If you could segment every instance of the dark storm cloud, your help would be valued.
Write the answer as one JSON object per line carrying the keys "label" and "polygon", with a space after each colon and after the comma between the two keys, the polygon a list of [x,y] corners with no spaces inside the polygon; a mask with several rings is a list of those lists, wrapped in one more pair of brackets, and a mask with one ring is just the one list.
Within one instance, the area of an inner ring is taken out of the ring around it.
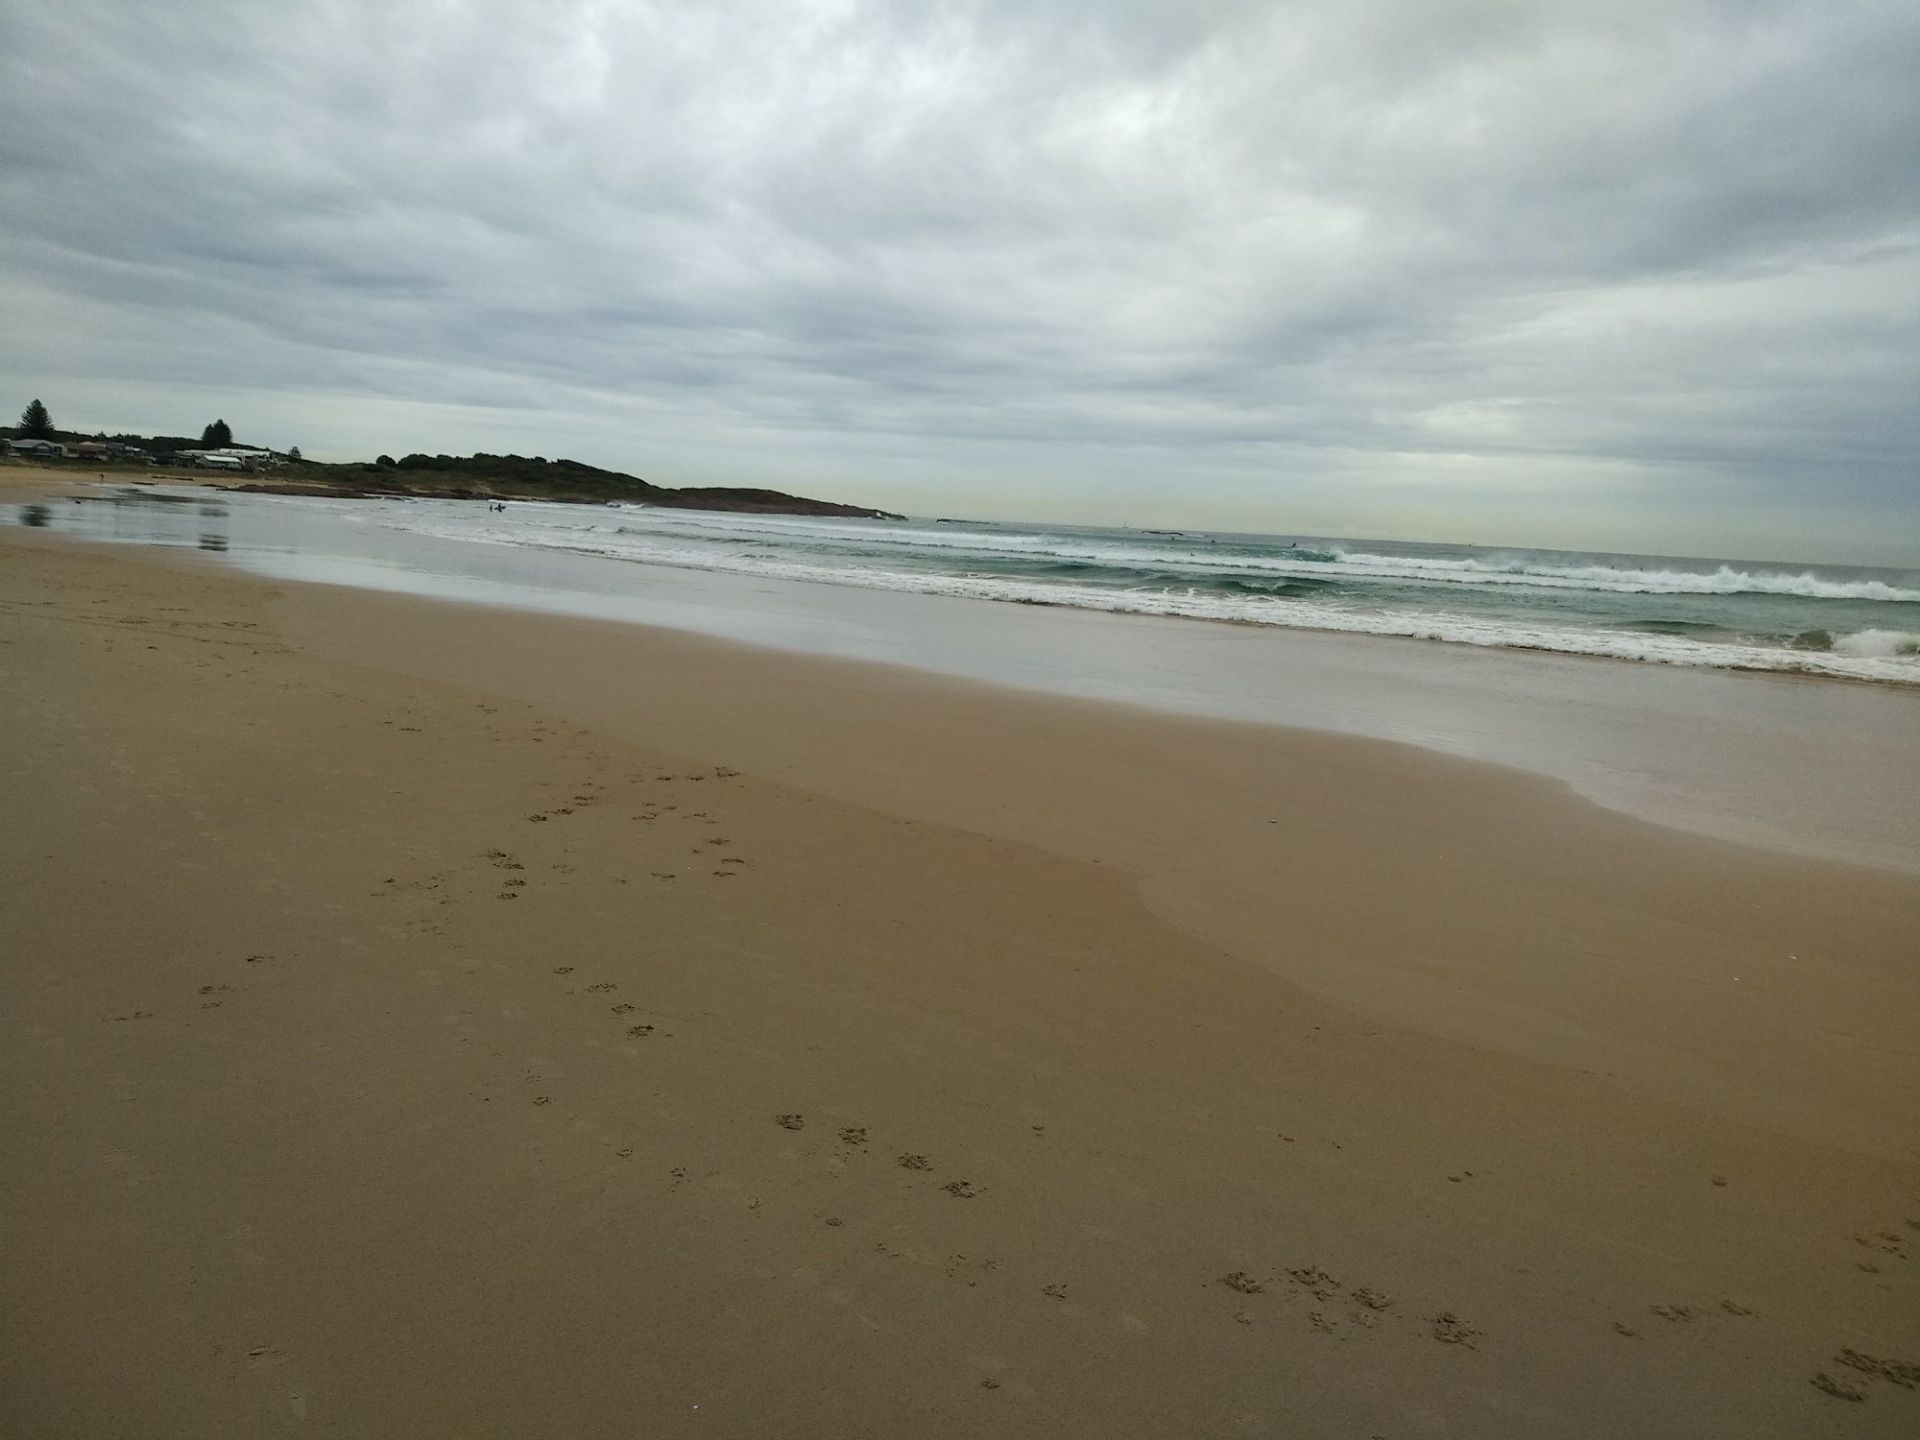
{"label": "dark storm cloud", "polygon": [[989,459],[1058,514],[1126,472],[1180,474],[1222,515],[1400,498],[1411,529],[1462,503],[1536,505],[1542,524],[1601,526],[1638,508],[1775,504],[1858,531],[1890,504],[1915,517],[1912,330],[1920,314],[1920,17],[1909,3],[1185,3],[505,3],[9,3],[0,62],[0,285],[32,333],[0,371],[18,389],[134,378],[210,395],[240,385],[282,394],[318,449],[328,429],[372,443],[355,395],[401,400],[377,411],[388,445],[465,448],[460,406],[488,412],[490,433],[591,437],[599,458],[636,467],[723,443],[740,478],[779,478],[796,448],[843,446],[853,487],[912,506]]}

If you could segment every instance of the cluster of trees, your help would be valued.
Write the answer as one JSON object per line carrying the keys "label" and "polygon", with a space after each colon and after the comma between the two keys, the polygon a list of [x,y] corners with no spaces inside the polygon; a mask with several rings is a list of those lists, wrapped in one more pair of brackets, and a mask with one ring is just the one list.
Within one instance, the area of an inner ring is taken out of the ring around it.
{"label": "cluster of trees", "polygon": [[27,438],[52,440],[56,436],[48,409],[39,398],[35,398],[27,406],[22,413],[16,433],[16,438]]}
{"label": "cluster of trees", "polygon": [[[111,435],[101,432],[89,438],[99,441],[111,441],[149,451],[162,456],[184,449],[222,449],[235,446],[232,431],[225,419],[217,419],[204,427],[197,441],[189,436],[146,436],[130,433]],[[56,441],[88,438],[78,434],[58,431],[47,406],[36,397],[22,411],[18,425],[11,433],[14,438]],[[299,449],[289,451],[289,459],[301,460]]]}

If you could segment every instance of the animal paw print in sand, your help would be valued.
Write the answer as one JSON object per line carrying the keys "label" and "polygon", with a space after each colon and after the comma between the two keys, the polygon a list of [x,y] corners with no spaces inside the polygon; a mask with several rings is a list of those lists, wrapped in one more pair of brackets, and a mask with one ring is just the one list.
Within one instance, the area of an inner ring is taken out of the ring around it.
{"label": "animal paw print in sand", "polygon": [[944,1192],[956,1198],[975,1198],[980,1192],[969,1182],[965,1180],[955,1180],[945,1183],[941,1188]]}
{"label": "animal paw print in sand", "polygon": [[1851,1238],[1857,1246],[1875,1253],[1903,1260],[1909,1258],[1908,1238],[1896,1231],[1889,1229],[1867,1234],[1855,1234]]}
{"label": "animal paw print in sand", "polygon": [[914,1153],[902,1153],[897,1158],[896,1163],[902,1168],[918,1171],[929,1171],[932,1167],[926,1155]]}
{"label": "animal paw print in sand", "polygon": [[1307,1290],[1322,1301],[1330,1300],[1338,1294],[1341,1288],[1340,1283],[1318,1266],[1306,1266],[1288,1270],[1287,1274],[1296,1284]]}
{"label": "animal paw print in sand", "polygon": [[1431,1318],[1431,1333],[1434,1339],[1445,1344],[1462,1345],[1470,1349],[1477,1348],[1473,1342],[1480,1337],[1480,1332],[1461,1317],[1450,1311],[1443,1311]]}
{"label": "animal paw print in sand", "polygon": [[804,1116],[798,1113],[782,1113],[775,1116],[775,1123],[784,1129],[791,1131],[801,1131],[805,1126]]}
{"label": "animal paw print in sand", "polygon": [[1825,1372],[1817,1372],[1812,1378],[1810,1382],[1815,1388],[1836,1399],[1855,1403],[1862,1402],[1867,1398],[1862,1387],[1838,1380]]}
{"label": "animal paw print in sand", "polygon": [[[1834,1357],[1834,1363],[1848,1368],[1871,1379],[1883,1380],[1903,1389],[1920,1389],[1920,1363],[1875,1357],[1847,1347],[1840,1350]],[[1831,1377],[1817,1376],[1813,1383],[1838,1399],[1865,1399],[1865,1391],[1855,1384],[1836,1381],[1837,1390],[1820,1385],[1820,1379]],[[1838,1390],[1850,1392],[1842,1395]]]}

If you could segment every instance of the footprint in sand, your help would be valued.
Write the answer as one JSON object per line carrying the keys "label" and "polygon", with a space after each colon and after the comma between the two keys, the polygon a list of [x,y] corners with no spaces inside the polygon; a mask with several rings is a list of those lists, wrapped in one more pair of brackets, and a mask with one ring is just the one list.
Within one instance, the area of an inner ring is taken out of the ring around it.
{"label": "footprint in sand", "polygon": [[1836,1364],[1848,1367],[1867,1376],[1886,1380],[1897,1386],[1907,1389],[1920,1388],[1920,1365],[1913,1362],[1879,1358],[1849,1348],[1842,1348],[1834,1358]]}
{"label": "footprint in sand", "polygon": [[932,1168],[928,1159],[924,1154],[910,1153],[902,1153],[897,1158],[897,1163],[900,1167],[917,1171],[926,1171]]}
{"label": "footprint in sand", "polygon": [[784,1129],[791,1131],[798,1131],[803,1129],[805,1123],[803,1115],[798,1113],[783,1113],[775,1116],[775,1123]]}
{"label": "footprint in sand", "polygon": [[1825,1372],[1818,1372],[1812,1378],[1810,1382],[1815,1388],[1834,1398],[1850,1402],[1863,1402],[1866,1397],[1864,1389],[1836,1379]]}
{"label": "footprint in sand", "polygon": [[1434,1339],[1445,1344],[1463,1345],[1471,1349],[1476,1347],[1473,1342],[1480,1336],[1480,1332],[1463,1319],[1450,1311],[1444,1311],[1431,1318],[1431,1333]]}
{"label": "footprint in sand", "polygon": [[1318,1266],[1307,1266],[1288,1270],[1287,1274],[1295,1283],[1306,1289],[1318,1299],[1326,1301],[1335,1297],[1342,1287],[1339,1282]]}
{"label": "footprint in sand", "polygon": [[1863,1248],[1901,1259],[1908,1259],[1908,1254],[1906,1237],[1892,1230],[1885,1230],[1871,1234],[1855,1234],[1852,1238],[1855,1244]]}

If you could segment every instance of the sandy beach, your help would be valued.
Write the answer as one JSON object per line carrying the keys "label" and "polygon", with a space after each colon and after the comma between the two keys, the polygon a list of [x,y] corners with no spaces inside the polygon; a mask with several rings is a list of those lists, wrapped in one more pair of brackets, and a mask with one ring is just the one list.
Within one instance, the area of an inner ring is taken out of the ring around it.
{"label": "sandy beach", "polygon": [[89,546],[13,527],[0,532],[0,732],[9,756],[0,858],[0,1069],[6,1084],[0,1431],[25,1436],[1158,1436],[1908,1436],[1920,1427],[1920,878],[1686,836],[1590,804],[1549,779],[1367,739],[1154,714],[644,628],[250,579],[189,557]]}

